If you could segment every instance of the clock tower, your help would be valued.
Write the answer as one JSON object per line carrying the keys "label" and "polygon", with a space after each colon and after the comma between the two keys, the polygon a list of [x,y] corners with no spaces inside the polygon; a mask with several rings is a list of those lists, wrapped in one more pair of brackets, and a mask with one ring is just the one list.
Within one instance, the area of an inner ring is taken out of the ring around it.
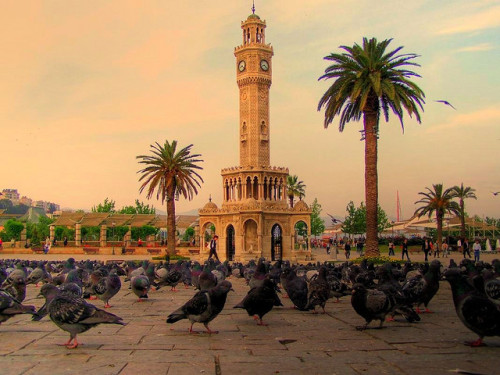
{"label": "clock tower", "polygon": [[269,112],[269,92],[272,81],[272,64],[273,49],[270,44],[266,44],[265,36],[266,22],[262,20],[255,14],[251,14],[246,21],[242,21],[241,25],[243,41],[242,45],[236,47],[234,53],[236,60],[237,83],[239,88],[239,108],[240,112],[239,133],[240,166],[258,168],[270,165]]}
{"label": "clock tower", "polygon": [[292,208],[288,206],[287,185],[288,168],[271,166],[270,159],[270,131],[269,94],[272,81],[272,65],[273,49],[271,45],[266,43],[266,21],[261,19],[252,7],[252,12],[245,21],[241,21],[242,37],[242,44],[234,48],[236,76],[236,80],[239,90],[239,166],[221,169],[223,200],[221,209],[210,200],[200,211],[200,254],[206,252],[206,242],[213,227],[219,238],[218,255],[223,259],[243,261],[263,256],[270,260],[283,259],[304,259],[310,255],[308,248],[304,249],[303,244],[308,242],[303,235],[299,245],[295,227],[301,221],[310,236],[310,210],[302,199]]}

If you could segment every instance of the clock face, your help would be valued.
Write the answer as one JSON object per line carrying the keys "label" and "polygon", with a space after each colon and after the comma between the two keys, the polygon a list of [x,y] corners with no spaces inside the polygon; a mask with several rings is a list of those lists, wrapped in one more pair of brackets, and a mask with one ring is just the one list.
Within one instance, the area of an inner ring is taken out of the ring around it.
{"label": "clock face", "polygon": [[265,60],[263,59],[262,61],[261,59],[260,66],[263,71],[267,71],[269,68],[269,63]]}
{"label": "clock face", "polygon": [[246,66],[246,64],[244,60],[241,60],[238,65],[238,68],[240,72],[244,71]]}

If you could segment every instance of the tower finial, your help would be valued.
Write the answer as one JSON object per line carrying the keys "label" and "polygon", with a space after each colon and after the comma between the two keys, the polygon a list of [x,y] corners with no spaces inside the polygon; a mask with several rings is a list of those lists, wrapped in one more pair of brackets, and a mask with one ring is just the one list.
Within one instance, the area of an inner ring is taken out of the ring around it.
{"label": "tower finial", "polygon": [[211,202],[212,201],[211,194],[209,196],[209,202]]}
{"label": "tower finial", "polygon": [[252,13],[255,14],[255,0],[253,0],[253,5],[251,9],[252,9]]}

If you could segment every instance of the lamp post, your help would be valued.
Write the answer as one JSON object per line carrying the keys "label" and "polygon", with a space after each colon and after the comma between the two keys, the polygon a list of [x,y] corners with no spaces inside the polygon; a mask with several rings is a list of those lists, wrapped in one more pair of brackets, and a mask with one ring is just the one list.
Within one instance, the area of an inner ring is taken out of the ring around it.
{"label": "lamp post", "polygon": [[114,243],[115,237],[115,227],[116,223],[114,222],[112,222],[112,236],[113,242],[112,251],[112,255],[115,255],[115,241]]}

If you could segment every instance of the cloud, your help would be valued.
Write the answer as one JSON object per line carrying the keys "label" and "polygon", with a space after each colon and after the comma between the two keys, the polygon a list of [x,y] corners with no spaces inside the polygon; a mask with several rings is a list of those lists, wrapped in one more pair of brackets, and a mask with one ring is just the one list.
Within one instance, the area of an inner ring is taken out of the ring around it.
{"label": "cloud", "polygon": [[463,33],[471,33],[476,31],[500,27],[500,6],[493,6],[495,7],[484,9],[477,13],[473,13],[455,18],[449,20],[444,27],[437,31],[437,35],[447,35]]}
{"label": "cloud", "polygon": [[494,46],[490,43],[479,43],[481,44],[476,44],[478,45],[464,47],[456,50],[456,52],[473,52],[486,51],[494,49]]}
{"label": "cloud", "polygon": [[466,128],[487,127],[492,125],[497,122],[500,117],[500,104],[482,109],[473,112],[454,115],[447,121],[443,123],[432,126],[425,131],[428,133],[433,133],[456,128]]}

